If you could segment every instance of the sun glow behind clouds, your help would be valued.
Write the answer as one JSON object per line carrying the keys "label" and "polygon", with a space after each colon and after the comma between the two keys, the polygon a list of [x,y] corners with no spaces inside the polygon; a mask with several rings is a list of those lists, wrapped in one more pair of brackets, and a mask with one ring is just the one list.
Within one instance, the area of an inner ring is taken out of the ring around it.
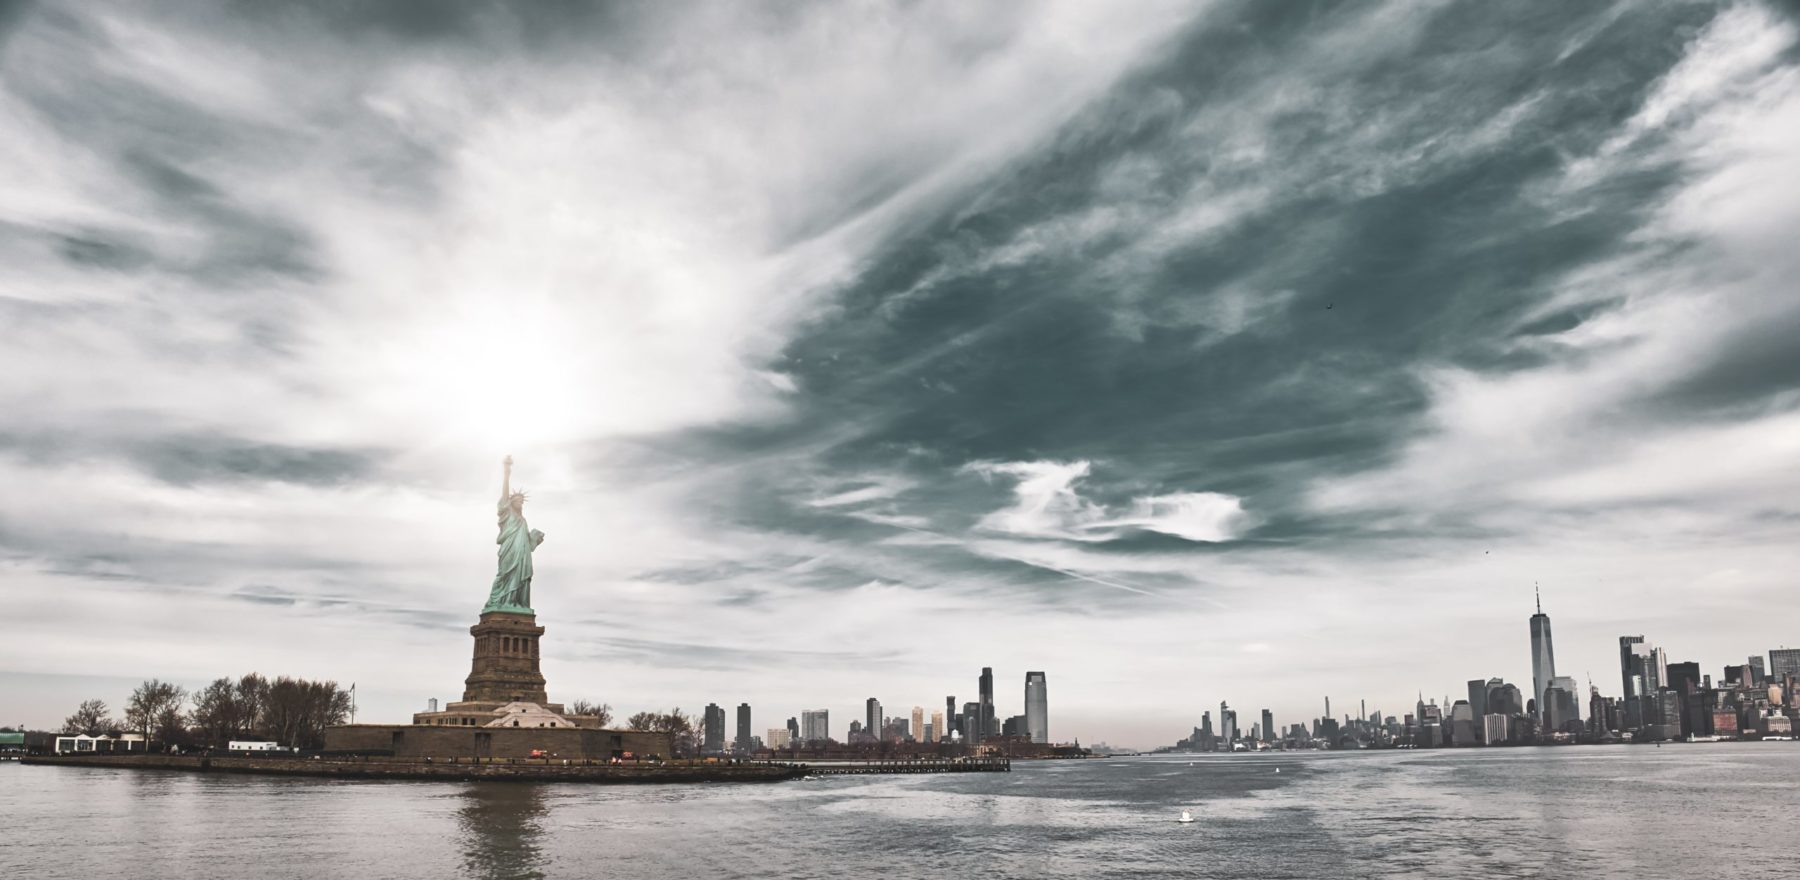
{"label": "sun glow behind clouds", "polygon": [[590,403],[580,398],[579,376],[589,375],[597,366],[590,350],[585,350],[571,320],[559,320],[556,307],[528,296],[512,299],[496,296],[463,303],[447,314],[394,341],[385,354],[387,382],[377,395],[397,412],[417,421],[441,443],[487,451],[559,443],[575,439],[583,432]]}

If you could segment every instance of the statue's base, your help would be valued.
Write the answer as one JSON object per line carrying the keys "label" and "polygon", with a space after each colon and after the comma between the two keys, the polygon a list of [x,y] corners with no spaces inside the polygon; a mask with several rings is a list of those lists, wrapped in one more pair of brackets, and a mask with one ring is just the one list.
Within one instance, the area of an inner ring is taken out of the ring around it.
{"label": "statue's base", "polygon": [[493,704],[494,708],[512,702],[534,702],[560,714],[562,707],[550,703],[546,693],[546,682],[540,670],[539,642],[545,630],[536,624],[535,614],[504,611],[489,611],[482,614],[478,623],[470,629],[474,644],[471,671],[466,680],[462,702],[472,704]]}

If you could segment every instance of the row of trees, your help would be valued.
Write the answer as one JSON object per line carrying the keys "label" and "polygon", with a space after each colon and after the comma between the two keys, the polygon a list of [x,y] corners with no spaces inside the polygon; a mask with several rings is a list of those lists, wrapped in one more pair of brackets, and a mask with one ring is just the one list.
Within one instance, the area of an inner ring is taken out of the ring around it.
{"label": "row of trees", "polygon": [[[183,687],[153,679],[140,684],[127,700],[123,723],[113,718],[106,702],[96,699],[84,701],[63,724],[64,733],[96,735],[136,732],[151,740],[180,745],[225,747],[233,739],[262,738],[301,749],[322,747],[325,728],[344,723],[350,715],[351,695],[331,681],[312,681],[281,676],[271,681],[253,672],[237,679],[221,677],[190,695]],[[671,734],[677,756],[698,754],[705,734],[695,718],[677,707],[668,712],[645,711],[634,714],[625,721],[628,729]],[[597,717],[599,727],[608,727],[614,719],[611,706],[579,699],[567,706],[567,715]]]}
{"label": "row of trees", "polygon": [[666,733],[671,736],[676,757],[690,757],[698,754],[703,744],[704,730],[700,724],[695,723],[695,719],[677,707],[666,713],[650,711],[636,713],[627,719],[626,725],[629,730]]}
{"label": "row of trees", "polygon": [[351,695],[332,681],[313,681],[282,676],[271,681],[254,672],[236,679],[219,678],[191,695],[181,686],[152,679],[135,688],[125,706],[123,723],[113,720],[103,700],[86,700],[64,722],[64,732],[97,735],[131,731],[163,743],[225,747],[230,740],[257,737],[302,749],[322,747],[325,728],[346,722],[351,711]]}
{"label": "row of trees", "polygon": [[613,715],[610,705],[604,703],[596,704],[586,700],[576,700],[568,705],[566,714],[570,716],[591,716],[598,719],[598,726],[604,728],[610,725]]}

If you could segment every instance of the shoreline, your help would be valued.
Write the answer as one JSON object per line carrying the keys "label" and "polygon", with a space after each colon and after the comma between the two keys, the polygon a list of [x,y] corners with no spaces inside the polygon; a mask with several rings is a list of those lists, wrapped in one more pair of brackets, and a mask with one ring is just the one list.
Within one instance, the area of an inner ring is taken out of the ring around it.
{"label": "shoreline", "polygon": [[617,764],[553,758],[521,759],[400,759],[376,756],[362,757],[305,758],[277,756],[127,755],[87,755],[25,756],[19,760],[24,765],[93,768],[133,769],[337,779],[471,781],[483,780],[601,784],[734,783],[780,782],[820,776],[1008,772],[1011,762],[1003,760],[960,762],[873,762],[753,763],[682,762]]}

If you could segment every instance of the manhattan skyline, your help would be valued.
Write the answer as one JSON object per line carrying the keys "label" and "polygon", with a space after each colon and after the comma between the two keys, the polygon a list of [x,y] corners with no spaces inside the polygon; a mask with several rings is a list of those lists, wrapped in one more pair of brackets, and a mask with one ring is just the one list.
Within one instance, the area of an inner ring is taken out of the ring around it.
{"label": "manhattan skyline", "polygon": [[191,686],[250,669],[358,684],[359,719],[402,719],[458,692],[466,629],[493,575],[492,469],[510,453],[545,532],[531,602],[551,625],[541,661],[555,700],[607,702],[617,710],[755,706],[754,736],[807,709],[829,709],[840,732],[873,695],[894,715],[979,700],[976,670],[995,669],[997,719],[1026,714],[1018,683],[1035,670],[1055,681],[1051,738],[1147,747],[1177,739],[1226,698],[1246,729],[1265,707],[1281,727],[1315,716],[1325,695],[1389,712],[1491,675],[1530,687],[1533,585],[1555,623],[1555,672],[1610,693],[1628,635],[1709,673],[1800,640],[1791,597],[1800,563],[1800,251],[1800,23],[1790,3],[1577,7],[1131,3],[975,8],[928,3],[864,10],[763,6],[411,7],[8,5],[0,13],[0,359],[0,475],[16,502],[0,510],[0,723],[52,727],[88,696],[113,702],[151,676]]}

